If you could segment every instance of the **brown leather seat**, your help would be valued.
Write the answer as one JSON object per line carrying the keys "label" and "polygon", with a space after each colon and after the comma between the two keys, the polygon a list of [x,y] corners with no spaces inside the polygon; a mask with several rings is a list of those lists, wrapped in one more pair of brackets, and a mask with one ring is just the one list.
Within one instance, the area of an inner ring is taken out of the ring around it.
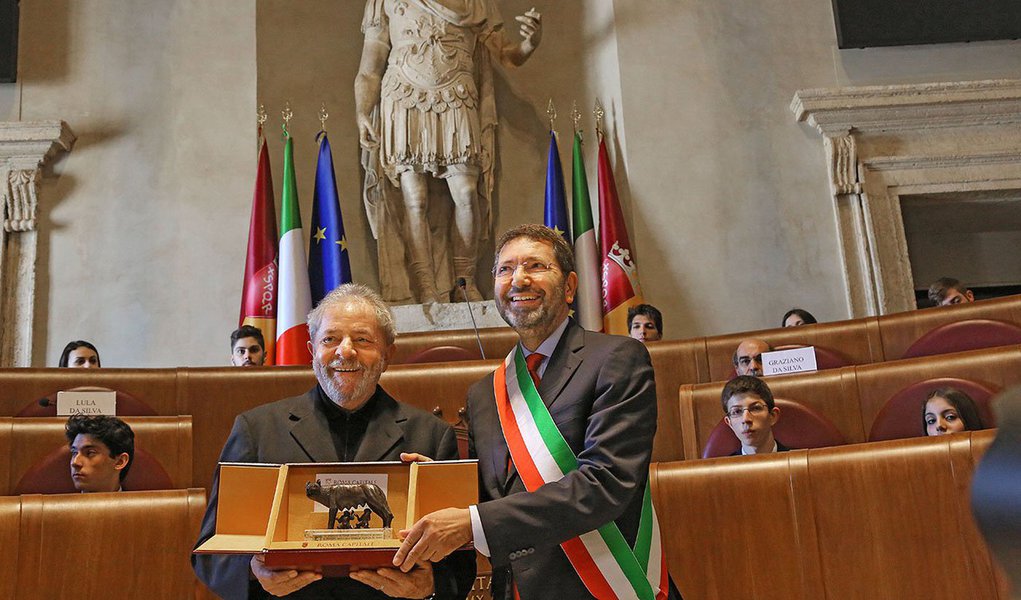
{"label": "brown leather seat", "polygon": [[[116,391],[116,412],[118,416],[157,416],[156,411],[148,404],[124,392]],[[29,404],[13,416],[18,417],[57,417],[57,396],[59,391],[54,391],[38,401]],[[93,386],[82,386],[60,391],[115,391],[108,388]]]}
{"label": "brown leather seat", "polygon": [[[865,432],[854,382],[855,366],[838,369],[765,378],[774,397],[796,402],[823,417],[837,429],[841,438],[847,443],[865,442]],[[721,422],[722,412],[720,397],[725,381],[704,384],[680,386],[679,395],[679,409],[685,458],[696,459],[701,457],[714,428]],[[783,414],[778,424],[782,425],[786,419]]]}
{"label": "brown leather seat", "polygon": [[473,350],[468,349],[457,346],[436,346],[420,350],[406,359],[403,364],[414,364],[444,362],[471,360],[480,360],[481,356],[477,348]]}
{"label": "brown leather seat", "polygon": [[[473,352],[475,357],[478,357],[478,343],[474,329],[470,329],[401,333],[396,340],[396,350],[390,364],[407,364],[409,358],[422,350],[438,346],[454,346]],[[487,359],[503,359],[518,341],[518,335],[508,327],[487,328],[478,329],[478,338],[481,342]]]}
{"label": "brown leather seat", "polygon": [[964,379],[946,377],[930,379],[913,383],[894,394],[883,407],[872,424],[869,435],[869,441],[878,441],[922,436],[926,434],[923,422],[923,404],[928,395],[935,389],[947,387],[955,388],[965,393],[975,401],[984,425],[988,428],[995,427],[995,417],[988,402],[997,391],[981,383]]}
{"label": "brown leather seat", "polygon": [[[847,444],[845,438],[828,418],[816,410],[798,402],[775,398],[775,404],[780,410],[780,417],[773,429],[775,438],[788,448],[795,449],[817,448]],[[740,441],[722,418],[710,434],[701,458],[712,458],[731,455],[740,449]]]}
{"label": "brown leather seat", "polygon": [[987,319],[974,319],[944,324],[930,331],[913,343],[904,353],[904,358],[910,358],[1001,346],[1021,344],[1021,327],[1012,323]]}
{"label": "brown leather seat", "polygon": [[1006,297],[942,307],[936,307],[883,315],[876,318],[882,348],[881,352],[885,360],[895,360],[903,358],[908,348],[927,333],[943,325],[956,322],[979,319],[991,319],[1021,325],[1021,294]]}
{"label": "brown leather seat", "polygon": [[[25,473],[16,485],[13,493],[17,495],[26,494],[53,494],[77,492],[69,475],[70,448],[65,446],[54,449]],[[144,449],[136,449],[129,472],[122,482],[122,487],[126,491],[173,489],[174,486],[169,474],[159,461]]]}
{"label": "brown leather seat", "polygon": [[[1008,346],[957,353],[938,355],[860,366],[855,368],[855,390],[865,431],[870,434],[876,420],[888,401],[900,391],[916,383],[934,379],[951,378],[969,381],[991,390],[1002,390],[1021,383],[1021,371],[1016,366],[1021,363],[1021,346]],[[918,411],[904,423],[920,423],[921,398],[917,398]]]}
{"label": "brown leather seat", "polygon": [[[47,483],[63,477],[70,483],[69,456],[65,454],[63,460],[52,455],[67,450],[67,441],[64,432],[65,418],[0,418],[0,450],[10,449],[1,456],[0,476],[6,470],[6,477],[0,479],[0,494],[7,495],[13,493],[26,474],[34,470],[42,479],[36,478],[34,483]],[[181,489],[191,487],[193,479],[192,452],[192,416],[175,417],[128,417],[124,419],[132,428],[135,434],[136,459],[139,452],[144,451],[150,454],[169,478],[171,487]],[[129,480],[135,469],[134,465],[128,475]],[[144,469],[139,469],[139,477],[144,474]],[[25,480],[26,486],[33,482]],[[154,480],[149,486],[160,480]]]}

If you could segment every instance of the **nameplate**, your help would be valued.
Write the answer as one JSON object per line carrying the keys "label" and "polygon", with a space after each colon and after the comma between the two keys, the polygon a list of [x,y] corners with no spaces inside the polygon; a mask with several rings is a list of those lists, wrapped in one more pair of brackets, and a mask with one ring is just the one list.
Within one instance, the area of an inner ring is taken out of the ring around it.
{"label": "nameplate", "polygon": [[116,415],[116,392],[112,391],[62,391],[57,393],[57,416],[67,416],[80,414],[87,415]]}
{"label": "nameplate", "polygon": [[814,346],[762,353],[762,360],[763,374],[766,376],[806,372],[810,372],[818,370]]}

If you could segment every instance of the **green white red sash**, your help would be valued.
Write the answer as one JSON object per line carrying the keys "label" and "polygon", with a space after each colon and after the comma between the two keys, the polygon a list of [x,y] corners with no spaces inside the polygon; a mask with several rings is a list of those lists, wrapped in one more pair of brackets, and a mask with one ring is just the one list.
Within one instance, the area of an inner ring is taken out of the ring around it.
{"label": "green white red sash", "polygon": [[[662,600],[667,597],[668,575],[661,543],[660,532],[647,481],[644,493],[639,529],[634,548],[630,548],[614,521],[562,543],[561,547],[588,590],[597,600],[620,599]],[[544,484],[557,481],[578,467],[577,458],[556,426],[547,408],[540,397],[528,372],[523,354],[516,346],[494,374],[494,389],[501,426],[515,466],[527,490],[533,492]]]}

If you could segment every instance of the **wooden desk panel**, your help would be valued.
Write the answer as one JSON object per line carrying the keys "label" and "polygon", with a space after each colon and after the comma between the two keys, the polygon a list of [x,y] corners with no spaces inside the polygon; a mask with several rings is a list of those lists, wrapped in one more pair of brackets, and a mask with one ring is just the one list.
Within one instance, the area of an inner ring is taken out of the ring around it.
{"label": "wooden desk panel", "polygon": [[21,503],[20,538],[15,593],[6,597],[15,600],[49,600],[55,598],[101,598],[113,600],[177,600],[194,596],[197,584],[190,565],[190,550],[197,536],[205,506],[205,495],[202,489],[95,494],[26,495],[17,498]]}

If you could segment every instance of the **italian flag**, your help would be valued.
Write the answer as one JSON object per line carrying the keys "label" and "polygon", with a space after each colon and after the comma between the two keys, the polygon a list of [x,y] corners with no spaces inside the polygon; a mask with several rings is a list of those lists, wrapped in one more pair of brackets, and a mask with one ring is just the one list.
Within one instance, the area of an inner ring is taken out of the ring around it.
{"label": "italian flag", "polygon": [[586,173],[582,153],[580,132],[576,132],[574,137],[573,154],[573,179],[572,192],[573,200],[572,223],[573,239],[576,263],[575,267],[579,281],[575,304],[577,320],[583,328],[593,331],[603,331],[603,319],[600,278],[599,273],[599,258]]}
{"label": "italian flag", "polygon": [[284,152],[284,167],[279,249],[279,278],[277,318],[276,365],[311,365],[311,355],[308,348],[309,336],[306,321],[307,315],[311,310],[311,295],[303,239],[293,160],[293,140],[288,134]]}

